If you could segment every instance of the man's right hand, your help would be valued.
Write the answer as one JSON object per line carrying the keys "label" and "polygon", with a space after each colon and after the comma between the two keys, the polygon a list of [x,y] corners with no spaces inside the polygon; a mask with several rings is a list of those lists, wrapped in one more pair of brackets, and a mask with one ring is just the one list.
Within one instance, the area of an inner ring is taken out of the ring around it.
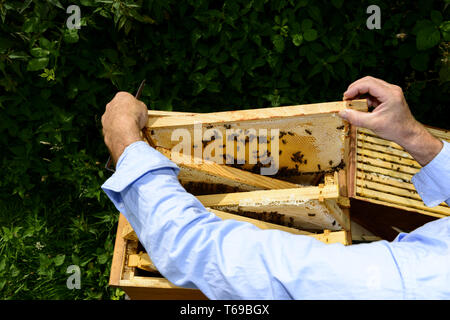
{"label": "man's right hand", "polygon": [[390,84],[382,80],[371,77],[365,77],[352,83],[344,94],[344,100],[351,100],[367,94],[368,105],[376,108],[370,113],[360,112],[355,110],[349,109],[339,112],[340,116],[354,125],[364,127],[369,129],[382,138],[390,140],[395,142],[401,146],[408,152],[423,166],[430,162],[440,151],[444,144],[438,139],[431,135],[413,116],[404,97],[402,89],[395,85]]}

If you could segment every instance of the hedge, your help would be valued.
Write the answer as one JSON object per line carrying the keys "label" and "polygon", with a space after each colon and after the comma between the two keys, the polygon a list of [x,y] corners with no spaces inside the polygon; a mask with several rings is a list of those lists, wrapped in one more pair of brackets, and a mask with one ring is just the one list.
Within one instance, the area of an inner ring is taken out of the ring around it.
{"label": "hedge", "polygon": [[[0,137],[2,164],[0,215],[0,298],[103,299],[123,299],[123,292],[107,287],[118,213],[99,188],[110,174],[103,168],[108,155],[102,139],[100,119],[105,105],[119,89],[134,93],[142,79],[148,80],[141,99],[152,109],[202,112],[287,105],[340,100],[347,86],[362,76],[371,75],[402,86],[413,112],[420,122],[448,129],[449,86],[450,82],[449,45],[450,32],[449,1],[412,1],[275,0],[231,1],[179,0],[120,1],[116,0],[46,1],[25,0],[0,2],[0,48],[1,90]],[[80,265],[82,273],[82,290],[68,290],[66,268],[72,264]],[[376,3],[381,9],[381,30],[370,30],[366,27],[367,7]],[[81,29],[66,28],[67,6],[77,4],[81,10]]]}

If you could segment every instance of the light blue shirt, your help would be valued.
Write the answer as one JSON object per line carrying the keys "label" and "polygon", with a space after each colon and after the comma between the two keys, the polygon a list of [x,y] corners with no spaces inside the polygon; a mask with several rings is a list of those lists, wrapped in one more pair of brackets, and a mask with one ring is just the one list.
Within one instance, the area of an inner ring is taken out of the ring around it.
{"label": "light blue shirt", "polygon": [[[215,299],[450,299],[450,216],[431,222],[408,234],[402,232],[393,242],[383,241],[347,246],[340,244],[325,244],[308,236],[296,235],[276,230],[262,230],[249,223],[232,220],[222,220],[211,213],[192,195],[186,192],[177,179],[179,168],[171,161],[141,140],[128,146],[118,161],[117,170],[102,187],[119,211],[123,213],[133,228],[161,274],[174,284],[183,287],[200,289],[208,298]],[[443,150],[412,179],[425,204],[433,206],[445,201],[450,204],[450,144],[445,142]]]}

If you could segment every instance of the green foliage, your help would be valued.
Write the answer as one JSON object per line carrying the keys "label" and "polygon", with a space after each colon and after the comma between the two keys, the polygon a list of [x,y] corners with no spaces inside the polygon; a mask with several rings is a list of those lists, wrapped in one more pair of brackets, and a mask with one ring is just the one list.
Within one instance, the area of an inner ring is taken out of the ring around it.
{"label": "green foliage", "polygon": [[[376,76],[403,87],[413,112],[421,122],[448,129],[449,55],[450,22],[448,19],[448,1],[386,1],[262,0],[232,0],[223,2],[200,0],[141,0],[19,1],[0,1],[0,71],[0,109],[0,142],[2,150],[2,168],[0,214],[0,297],[6,299],[14,298],[91,299],[120,299],[124,292],[107,287],[117,219],[116,210],[99,188],[110,174],[103,167],[108,155],[102,140],[100,119],[105,105],[119,89],[134,92],[142,79],[148,80],[141,99],[152,109],[178,110],[200,112],[262,107],[340,100],[347,86],[356,79],[366,75]],[[66,289],[66,268],[73,263],[79,265],[82,273],[82,290]],[[382,12],[381,30],[368,30],[366,9],[369,4],[379,4]],[[75,3],[81,7],[81,29],[68,30],[66,7]]]}

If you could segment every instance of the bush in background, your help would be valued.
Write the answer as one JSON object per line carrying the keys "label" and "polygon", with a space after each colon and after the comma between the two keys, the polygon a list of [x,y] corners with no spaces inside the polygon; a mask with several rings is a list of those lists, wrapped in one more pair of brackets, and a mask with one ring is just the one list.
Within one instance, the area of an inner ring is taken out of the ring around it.
{"label": "bush in background", "polygon": [[[39,1],[0,1],[0,91],[0,140],[2,151],[2,177],[0,181],[0,298],[43,299],[101,298],[116,299],[123,297],[123,292],[107,287],[118,215],[115,209],[99,188],[110,174],[103,167],[108,154],[102,140],[100,119],[105,105],[119,89],[134,93],[143,78],[148,82],[141,98],[152,109],[206,112],[341,100],[342,94],[351,82],[365,75],[371,75],[402,86],[413,113],[425,124],[448,128],[449,85],[450,81],[449,58],[450,21],[444,19],[449,13],[449,1],[362,1],[262,0],[246,1],[162,0],[136,1],[96,0],[64,1],[59,0]],[[66,9],[71,3],[81,7],[82,29],[68,30]],[[80,265],[82,290],[68,290],[66,268],[72,264]],[[381,30],[368,30],[366,9],[372,3],[381,7]]]}

